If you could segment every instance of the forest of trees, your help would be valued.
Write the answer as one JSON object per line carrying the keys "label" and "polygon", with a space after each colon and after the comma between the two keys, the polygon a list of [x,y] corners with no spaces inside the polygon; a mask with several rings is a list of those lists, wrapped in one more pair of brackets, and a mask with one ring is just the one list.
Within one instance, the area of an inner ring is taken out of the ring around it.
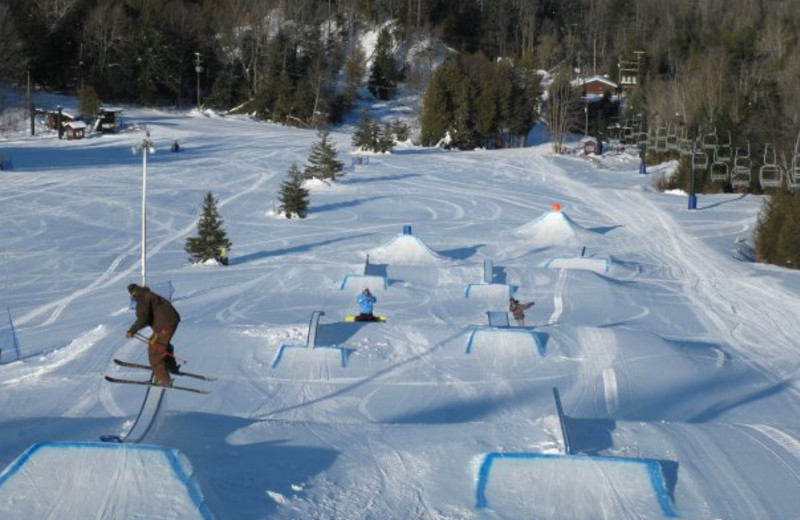
{"label": "forest of trees", "polygon": [[[627,120],[695,135],[714,131],[721,136],[730,134],[733,147],[752,146],[754,166],[758,168],[765,145],[774,147],[779,164],[788,167],[800,127],[800,2],[791,0],[0,0],[0,81],[23,85],[29,76],[38,88],[72,93],[91,86],[103,102],[135,102],[147,105],[193,106],[199,97],[204,107],[245,111],[275,122],[319,129],[336,122],[353,106],[361,87],[379,99],[391,99],[401,81],[424,92],[417,139],[422,144],[434,144],[446,137],[457,148],[523,146],[527,127],[541,115],[563,129],[585,129],[580,98],[569,90],[570,78],[598,74],[619,80],[621,64],[636,62],[636,85],[625,88],[625,103],[591,113],[591,132],[602,138],[610,124]],[[787,236],[779,227],[798,220],[793,196],[775,197],[760,220],[761,237]],[[370,29],[379,35],[372,57],[358,45],[358,37]],[[544,103],[540,71],[546,71],[560,89]],[[793,250],[759,248],[759,255],[777,263],[792,263],[775,252]],[[674,182],[686,189],[689,181],[683,166]],[[705,178],[699,179],[699,190],[721,189]],[[414,45],[423,49],[407,60],[408,50]]]}

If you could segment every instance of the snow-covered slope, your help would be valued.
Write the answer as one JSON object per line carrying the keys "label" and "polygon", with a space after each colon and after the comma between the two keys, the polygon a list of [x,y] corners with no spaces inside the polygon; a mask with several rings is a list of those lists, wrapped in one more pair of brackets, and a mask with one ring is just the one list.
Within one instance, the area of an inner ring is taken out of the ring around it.
{"label": "snow-covered slope", "polygon": [[[448,152],[407,146],[355,168],[334,185],[312,186],[310,218],[288,220],[274,217],[278,191],[293,160],[302,165],[317,134],[238,118],[129,109],[125,117],[149,129],[158,151],[147,159],[147,281],[155,286],[171,282],[182,321],[174,341],[187,370],[217,375],[216,383],[181,381],[213,390],[207,397],[168,390],[163,415],[146,442],[173,450],[190,469],[203,501],[181,499],[164,517],[181,519],[187,505],[221,519],[304,518],[640,518],[671,514],[663,499],[683,518],[792,518],[800,508],[800,435],[797,380],[800,295],[799,273],[742,261],[738,250],[750,240],[761,198],[736,194],[700,196],[697,211],[687,211],[685,198],[649,190],[650,176],[637,174],[636,157],[605,158],[600,168],[577,157],[552,158],[548,145],[505,151]],[[67,142],[45,136],[0,142],[15,170],[0,172],[0,305],[9,309],[24,358],[10,362],[5,347],[0,359],[0,467],[6,467],[34,443],[96,441],[99,435],[126,432],[140,407],[144,389],[106,383],[103,374],[144,376],[112,364],[112,357],[145,362],[144,345],[123,335],[133,319],[124,287],[140,278],[141,157],[129,151],[145,135],[140,131]],[[495,282],[513,287],[519,300],[537,302],[526,314],[534,341],[513,341],[503,329],[466,351],[474,330],[486,328],[486,310],[505,311],[504,297],[466,298],[465,287],[482,281],[484,259],[493,260]],[[229,266],[190,266],[182,246],[193,233],[205,192],[212,191],[232,243]],[[390,316],[387,324],[344,324],[342,317],[356,311],[357,282],[340,290],[347,274],[362,274],[369,254],[372,281],[387,278],[375,311]],[[150,498],[146,486],[118,485],[97,517],[109,510],[137,515],[135,504]],[[75,493],[59,493],[60,480],[43,471],[29,484],[39,493],[58,495],[61,518],[91,480],[72,482]],[[310,315],[323,310],[317,341],[322,350],[290,349],[273,369],[281,345],[304,346]],[[565,450],[552,390],[559,389],[574,456],[546,458]],[[18,518],[20,494],[0,494],[0,518]],[[526,229],[556,204],[562,204],[561,224],[544,228]],[[104,478],[137,479],[117,460],[106,463]],[[522,455],[481,473],[488,454]],[[389,242],[410,225],[415,248]],[[332,132],[343,157],[349,152],[350,135]],[[649,480],[646,461],[656,461],[663,483]],[[66,452],[53,463],[68,468],[80,462]],[[145,476],[159,468],[138,455]],[[184,151],[168,152],[176,138]]]}

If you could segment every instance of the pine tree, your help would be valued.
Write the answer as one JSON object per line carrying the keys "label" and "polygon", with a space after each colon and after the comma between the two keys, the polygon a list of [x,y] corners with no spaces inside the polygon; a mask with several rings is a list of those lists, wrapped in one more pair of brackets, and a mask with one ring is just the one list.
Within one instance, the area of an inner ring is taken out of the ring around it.
{"label": "pine tree", "polygon": [[210,191],[204,197],[202,213],[197,226],[198,236],[187,238],[185,250],[190,256],[191,262],[204,262],[208,260],[224,258],[232,244],[228,239],[226,233],[222,227],[223,221],[217,210],[217,202]]}
{"label": "pine tree", "polygon": [[424,95],[421,122],[421,145],[426,146],[435,145],[444,137],[452,126],[455,118],[454,113],[454,105],[450,86],[456,84],[456,80],[460,75],[459,65],[456,59],[450,58],[434,72],[429,85]]}
{"label": "pine tree", "polygon": [[368,116],[365,110],[362,110],[359,120],[352,136],[351,143],[354,147],[364,150],[372,150],[376,140],[374,124]]}
{"label": "pine tree", "polygon": [[360,44],[356,42],[345,65],[345,83],[344,96],[347,108],[351,108],[358,97],[358,89],[362,82],[362,78],[365,71],[365,56]]}
{"label": "pine tree", "polygon": [[395,143],[395,136],[394,131],[390,123],[385,123],[378,135],[377,140],[377,147],[376,151],[383,153],[393,151]]}
{"label": "pine tree", "polygon": [[77,94],[79,105],[79,109],[83,117],[94,119],[99,112],[101,104],[100,99],[95,89],[91,86],[88,85],[77,90]]}
{"label": "pine tree", "polygon": [[343,168],[345,164],[337,159],[337,151],[334,144],[329,139],[329,132],[325,131],[319,131],[318,136],[319,140],[312,145],[308,161],[309,165],[305,169],[305,175],[307,178],[316,177],[323,179],[336,180],[337,175],[344,175]]}
{"label": "pine tree", "polygon": [[298,167],[296,163],[292,163],[287,176],[281,187],[279,199],[281,203],[281,211],[288,219],[295,215],[302,219],[307,216],[309,205],[309,191],[302,186],[305,177]]}
{"label": "pine tree", "polygon": [[453,129],[453,146],[460,150],[469,150],[475,148],[477,141],[477,135],[474,128],[474,106],[472,89],[469,78],[464,77],[462,82],[457,86],[455,101],[456,104],[455,117]]}
{"label": "pine tree", "polygon": [[392,38],[387,28],[383,28],[379,33],[374,52],[374,58],[370,73],[368,84],[368,88],[372,94],[382,100],[389,100],[396,86],[400,75],[397,69],[395,61],[392,55]]}

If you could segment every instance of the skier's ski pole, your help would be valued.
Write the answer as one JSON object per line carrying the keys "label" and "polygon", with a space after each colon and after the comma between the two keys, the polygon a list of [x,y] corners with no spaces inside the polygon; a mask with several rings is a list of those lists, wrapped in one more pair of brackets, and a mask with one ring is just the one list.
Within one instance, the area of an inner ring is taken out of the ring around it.
{"label": "skier's ski pole", "polygon": [[[172,353],[168,351],[166,347],[161,344],[157,342],[151,342],[155,345],[160,349],[167,355],[174,358],[178,362],[182,364],[186,364],[188,360],[178,358]],[[141,334],[137,333],[134,334],[134,338],[144,343],[151,344],[150,340],[145,336]]]}

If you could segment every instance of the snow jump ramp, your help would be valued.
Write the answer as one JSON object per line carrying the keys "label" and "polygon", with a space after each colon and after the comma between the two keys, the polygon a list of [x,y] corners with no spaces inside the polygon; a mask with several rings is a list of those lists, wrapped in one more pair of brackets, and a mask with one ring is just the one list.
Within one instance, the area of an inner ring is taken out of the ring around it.
{"label": "snow jump ramp", "polygon": [[474,329],[467,338],[466,353],[470,354],[477,350],[481,350],[497,352],[536,352],[541,357],[545,357],[545,349],[542,341],[533,329],[525,327],[511,327],[505,326],[497,327],[493,326],[485,327],[481,326]]}
{"label": "snow jump ramp", "polygon": [[678,516],[666,485],[660,461],[650,459],[632,459],[577,455],[526,453],[488,453],[480,466],[476,494],[476,508],[493,510],[500,518],[613,518],[617,519],[636,518],[669,518]]}
{"label": "snow jump ramp", "polygon": [[[301,346],[286,344],[281,345],[270,367],[275,370],[280,364],[285,365],[289,364],[294,365],[290,370],[294,371],[317,368],[320,361],[327,365],[329,361],[339,365],[341,369],[346,367],[348,350],[338,345],[329,346],[317,345],[317,337],[320,319],[325,313],[321,311],[314,311],[310,317],[306,344]],[[290,357],[292,358],[290,364],[285,361]]]}
{"label": "snow jump ramp", "polygon": [[43,518],[75,519],[80,518],[165,518],[165,512],[171,518],[213,520],[213,516],[191,474],[191,465],[181,453],[173,449],[157,446],[101,443],[47,442],[33,445],[24,452],[0,474],[0,518],[38,519]]}

